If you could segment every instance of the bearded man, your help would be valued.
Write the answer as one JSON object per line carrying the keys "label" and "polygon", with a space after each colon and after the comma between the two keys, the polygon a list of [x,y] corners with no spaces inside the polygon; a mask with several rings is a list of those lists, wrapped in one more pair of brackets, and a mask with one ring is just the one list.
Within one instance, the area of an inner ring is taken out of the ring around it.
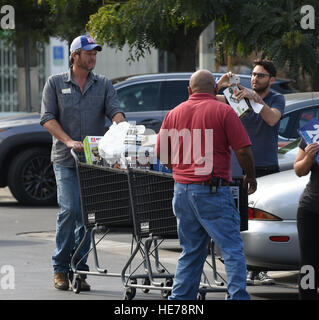
{"label": "bearded man", "polygon": [[[240,89],[236,94],[238,100],[245,98],[251,99],[263,106],[259,114],[252,111],[242,118],[242,122],[247,132],[252,143],[252,150],[254,158],[256,177],[259,177],[274,173],[279,172],[278,158],[277,154],[278,148],[278,136],[280,120],[284,112],[285,104],[285,99],[283,95],[272,91],[270,87],[276,78],[277,72],[273,62],[266,60],[255,60],[251,78],[251,84],[252,90],[242,87],[244,86],[238,85]],[[268,277],[267,272],[248,272],[247,285],[264,284],[273,284],[274,280]],[[232,73],[230,72],[222,76],[218,84],[219,88],[229,86]],[[218,100],[225,101],[225,96],[217,95]]]}

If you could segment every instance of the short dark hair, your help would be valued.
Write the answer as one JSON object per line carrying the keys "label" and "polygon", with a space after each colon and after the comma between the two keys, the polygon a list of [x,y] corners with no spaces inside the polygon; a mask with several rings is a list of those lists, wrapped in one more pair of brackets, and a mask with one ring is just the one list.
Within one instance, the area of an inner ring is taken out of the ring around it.
{"label": "short dark hair", "polygon": [[275,66],[272,61],[264,59],[254,60],[254,67],[258,66],[259,65],[263,67],[270,75],[272,77],[276,77],[277,73],[276,67]]}

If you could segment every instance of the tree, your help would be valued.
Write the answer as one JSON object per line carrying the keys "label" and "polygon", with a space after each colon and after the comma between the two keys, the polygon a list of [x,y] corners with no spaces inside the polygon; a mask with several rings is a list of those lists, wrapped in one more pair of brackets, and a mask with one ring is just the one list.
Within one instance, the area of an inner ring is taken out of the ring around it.
{"label": "tree", "polygon": [[214,20],[225,15],[230,7],[240,1],[228,0],[187,0],[130,0],[126,1],[109,1],[99,9],[97,13],[91,16],[87,27],[93,37],[101,44],[106,43],[111,47],[122,49],[125,44],[129,45],[130,58],[133,60],[141,57],[152,48],[162,49],[173,54],[176,59],[176,71],[195,71],[195,66],[196,48],[197,42],[202,31]]}
{"label": "tree", "polygon": [[103,0],[41,0],[48,3],[51,9],[50,13],[54,18],[54,23],[55,27],[54,32],[54,36],[66,41],[70,44],[75,37],[82,34],[86,34],[86,24],[88,23],[90,15],[97,12],[99,8],[103,5]]}
{"label": "tree", "polygon": [[49,5],[45,2],[34,0],[25,0],[21,1],[15,0],[0,0],[0,6],[6,5],[10,5],[14,8],[15,16],[15,29],[2,35],[2,37],[14,43],[19,47],[23,46],[26,38],[31,39],[35,41],[47,41],[49,36],[54,33],[55,27],[54,21],[55,17],[50,13],[50,9]]}
{"label": "tree", "polygon": [[59,0],[0,0],[0,6],[6,5],[10,5],[14,8],[15,16],[15,30],[7,30],[4,32],[0,32],[0,39],[5,39],[9,45],[15,45],[18,49],[23,47],[24,51],[23,57],[26,74],[26,110],[31,111],[30,72],[30,58],[35,57],[36,42],[48,43],[49,37],[54,36],[58,37],[69,42],[78,35],[85,32],[85,26],[89,19],[90,14],[96,12],[103,2],[99,0],[71,0],[67,1]]}
{"label": "tree", "polygon": [[31,112],[31,94],[30,89],[31,85],[30,81],[31,51],[35,52],[36,44],[37,41],[47,41],[50,35],[54,33],[54,22],[53,24],[54,17],[50,13],[50,8],[46,3],[40,4],[34,0],[26,0],[22,1],[14,0],[0,0],[0,6],[9,5],[14,8],[15,28],[12,30],[7,30],[0,34],[0,38],[6,40],[9,45],[14,45],[18,48],[24,48],[23,57],[26,73],[25,71],[26,87],[26,110]]}
{"label": "tree", "polygon": [[[224,48],[228,54],[238,54],[245,56],[253,52],[261,52],[263,57],[267,57],[275,62],[277,66],[285,66],[288,68],[290,77],[297,79],[299,74],[311,74],[313,81],[313,89],[319,89],[319,54],[318,50],[319,44],[319,30],[318,17],[312,16],[307,17],[303,14],[301,9],[305,3],[304,1],[291,0],[260,0],[256,1],[248,0],[243,0],[241,7],[229,11],[227,15],[217,24],[216,42]],[[307,25],[311,27],[315,24],[315,29],[303,29],[302,23],[303,19],[312,19],[316,19],[313,24],[308,21],[303,21]],[[314,1],[308,0],[307,4],[312,5],[314,9],[314,13],[319,11],[318,1]]]}

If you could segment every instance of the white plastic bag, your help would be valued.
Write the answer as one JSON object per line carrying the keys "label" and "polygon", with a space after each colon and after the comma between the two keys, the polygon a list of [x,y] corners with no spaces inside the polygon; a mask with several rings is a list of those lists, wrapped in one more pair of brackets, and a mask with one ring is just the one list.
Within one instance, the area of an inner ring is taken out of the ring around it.
{"label": "white plastic bag", "polygon": [[125,152],[125,146],[124,141],[130,126],[129,122],[121,122],[119,123],[113,122],[109,129],[98,143],[98,147],[99,155],[106,160],[109,164],[113,164],[120,159]]}

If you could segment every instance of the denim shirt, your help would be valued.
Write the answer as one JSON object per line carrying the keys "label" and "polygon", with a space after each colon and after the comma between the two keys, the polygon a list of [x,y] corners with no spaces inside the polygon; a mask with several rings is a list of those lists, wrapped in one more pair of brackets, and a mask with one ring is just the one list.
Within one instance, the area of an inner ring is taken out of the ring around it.
{"label": "denim shirt", "polygon": [[[50,76],[44,86],[41,109],[41,115],[40,124],[42,125],[49,120],[54,119],[59,123],[64,131],[74,140],[79,141],[83,141],[86,136],[103,136],[105,132],[105,115],[111,120],[119,112],[124,114],[121,109],[117,94],[112,84],[106,77],[97,75],[90,71],[83,93],[78,84],[73,80],[71,69],[66,73]],[[53,142],[51,154],[51,160],[55,163],[68,167],[74,167],[74,161],[69,148],[63,143],[53,136]]]}

